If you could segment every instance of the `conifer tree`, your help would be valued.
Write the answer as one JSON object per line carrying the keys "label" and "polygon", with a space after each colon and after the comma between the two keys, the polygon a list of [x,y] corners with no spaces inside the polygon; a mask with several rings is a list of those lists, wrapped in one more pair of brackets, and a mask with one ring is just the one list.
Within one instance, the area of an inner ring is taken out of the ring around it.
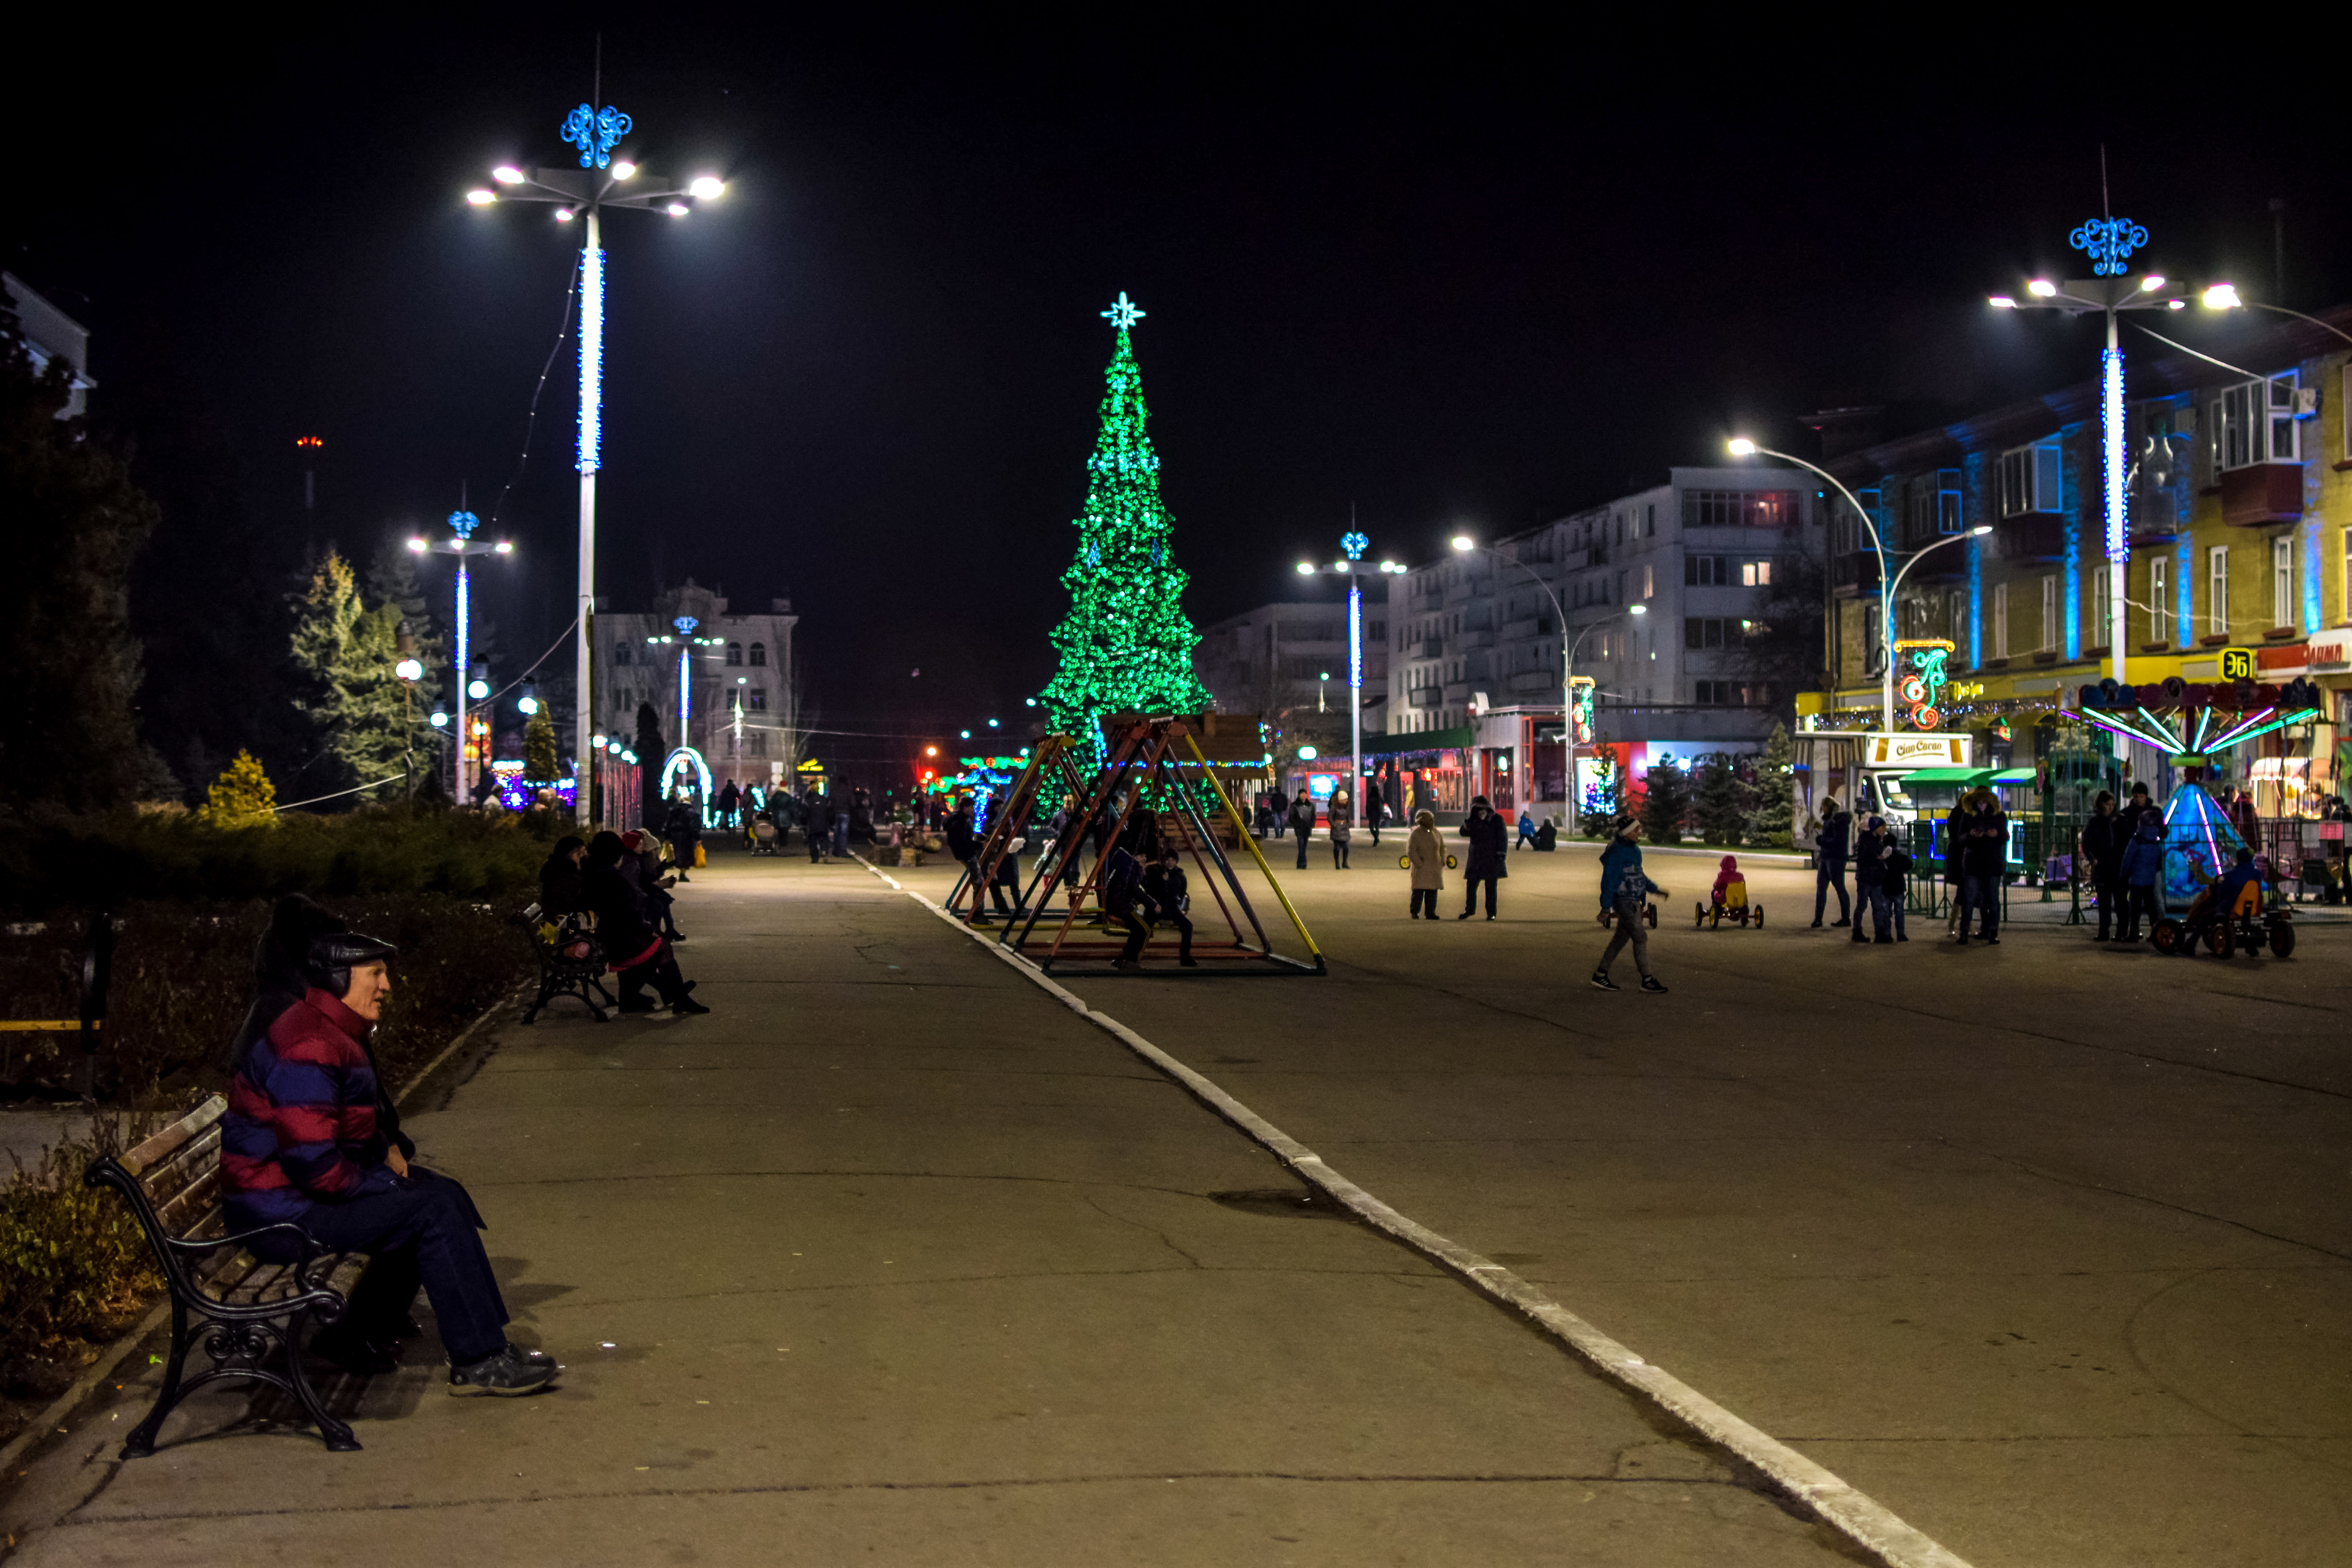
{"label": "conifer tree", "polygon": [[247,751],[242,750],[209,788],[207,804],[197,813],[203,820],[216,827],[237,828],[272,825],[276,818],[274,787],[259,762]]}
{"label": "conifer tree", "polygon": [[524,748],[524,778],[534,785],[549,784],[557,780],[559,765],[555,731],[547,710],[543,706],[530,715],[526,726]]}
{"label": "conifer tree", "polygon": [[1088,485],[1074,562],[1061,578],[1072,599],[1069,613],[1051,635],[1061,666],[1041,697],[1057,728],[1102,746],[1100,720],[1125,711],[1191,713],[1206,710],[1212,700],[1192,671],[1192,654],[1199,640],[1180,605],[1188,577],[1172,563],[1171,520],[1160,500],[1158,458],[1147,436],[1147,410],[1130,339],[1131,323],[1142,314],[1123,295],[1105,315],[1117,327],[1117,345],[1108,369],[1097,446],[1088,464]]}
{"label": "conifer tree", "polygon": [[347,783],[363,783],[400,772],[410,749],[428,750],[417,725],[422,717],[404,694],[395,671],[397,627],[402,617],[396,603],[367,609],[349,564],[331,549],[315,568],[309,587],[297,603],[291,653],[307,689],[296,704],[318,729],[325,752],[339,763]]}
{"label": "conifer tree", "polygon": [[1699,759],[1691,814],[1704,841],[1712,845],[1737,846],[1739,842],[1752,793],[1738,773],[1738,759],[1729,752],[1714,752]]}
{"label": "conifer tree", "polygon": [[1785,725],[1776,722],[1767,740],[1758,765],[1754,811],[1749,826],[1750,841],[1766,847],[1790,847],[1792,843],[1793,810],[1792,742]]}
{"label": "conifer tree", "polygon": [[435,614],[428,586],[418,572],[419,554],[406,548],[404,535],[386,538],[369,563],[363,597],[373,605],[395,606],[398,622],[404,622],[412,642],[407,655],[418,660],[424,672],[412,689],[414,710],[424,715],[440,706],[448,691],[450,651],[447,628]]}
{"label": "conifer tree", "polygon": [[1686,773],[1674,762],[1671,753],[1663,753],[1644,774],[1644,793],[1638,809],[1645,835],[1654,844],[1669,845],[1680,842],[1691,803]]}

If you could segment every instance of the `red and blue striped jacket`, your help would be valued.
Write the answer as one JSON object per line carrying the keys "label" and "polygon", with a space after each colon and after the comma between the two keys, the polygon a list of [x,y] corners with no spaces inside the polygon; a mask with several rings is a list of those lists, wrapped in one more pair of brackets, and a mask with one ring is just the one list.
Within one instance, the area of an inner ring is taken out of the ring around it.
{"label": "red and blue striped jacket", "polygon": [[233,1230],[300,1219],[315,1204],[338,1202],[391,1186],[393,1180],[377,1127],[378,1084],[370,1056],[361,1041],[370,1025],[332,995],[315,987],[278,1018],[236,1065],[223,1125],[221,1165],[226,1216]]}

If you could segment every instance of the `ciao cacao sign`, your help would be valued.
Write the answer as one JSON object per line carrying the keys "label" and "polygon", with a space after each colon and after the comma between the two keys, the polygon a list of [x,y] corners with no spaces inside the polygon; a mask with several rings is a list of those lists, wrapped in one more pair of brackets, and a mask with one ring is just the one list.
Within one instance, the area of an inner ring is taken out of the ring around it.
{"label": "ciao cacao sign", "polygon": [[1969,766],[1969,737],[1963,733],[1941,732],[1897,732],[1874,731],[1865,735],[1864,765],[1874,768],[1953,766]]}

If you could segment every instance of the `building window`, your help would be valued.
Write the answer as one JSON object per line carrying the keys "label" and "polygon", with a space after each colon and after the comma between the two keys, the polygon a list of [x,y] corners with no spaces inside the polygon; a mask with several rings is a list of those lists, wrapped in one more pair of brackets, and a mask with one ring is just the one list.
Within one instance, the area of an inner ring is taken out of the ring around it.
{"label": "building window", "polygon": [[2009,583],[2003,582],[1995,584],[1993,592],[1993,655],[1994,658],[2006,659],[2011,656],[2009,629]]}
{"label": "building window", "polygon": [[1652,503],[1645,508],[1646,522],[1646,534],[1650,537],[1655,537],[1657,533],[1656,505]]}
{"label": "building window", "polygon": [[2035,651],[2048,651],[2057,647],[2060,602],[2060,580],[2056,574],[2045,574],[2042,579],[2040,638]]}
{"label": "building window", "polygon": [[[1683,523],[1685,528],[1733,526],[1783,527],[1793,525],[1801,518],[1801,494],[1795,491],[1760,490],[1706,491],[1696,490],[1683,493]],[[1654,532],[1654,506],[1651,510]]]}
{"label": "building window", "polygon": [[2297,374],[2292,374],[2228,387],[2211,405],[2211,456],[2216,469],[2225,471],[2268,461],[2289,462],[2300,460]]}
{"label": "building window", "polygon": [[2292,539],[2282,534],[2272,540],[2272,627],[2288,627],[2294,624],[2294,588]]}
{"label": "building window", "polygon": [[631,663],[631,648],[629,643],[625,640],[615,642],[612,662],[617,667],[625,667]]}
{"label": "building window", "polygon": [[2229,632],[2228,597],[2229,592],[2228,546],[2214,546],[2208,550],[2209,635],[2227,636]]}
{"label": "building window", "polygon": [[2089,618],[2094,633],[2093,647],[2109,647],[2110,614],[2109,574],[2111,565],[2102,564],[2094,569],[2091,585],[2093,599],[2092,614]]}
{"label": "building window", "polygon": [[1721,617],[1685,617],[1685,647],[1689,649],[1719,648],[1726,646],[1727,640],[1737,640],[1736,623]]}
{"label": "building window", "polygon": [[1958,469],[1938,469],[1931,479],[1924,475],[1911,492],[1910,532],[1915,542],[1960,532],[1960,474]]}
{"label": "building window", "polygon": [[1642,595],[1644,600],[1654,597],[1655,590],[1654,567],[1653,563],[1645,563],[1642,570],[1642,578],[1643,585]]}
{"label": "building window", "polygon": [[2000,458],[1998,479],[2000,515],[2007,517],[2034,512],[2054,512],[2061,510],[2062,478],[2060,444],[2054,439],[2005,451]]}
{"label": "building window", "polygon": [[751,756],[765,758],[767,752],[767,736],[763,731],[754,731],[747,737]]}
{"label": "building window", "polygon": [[2166,556],[2152,556],[2149,563],[2149,625],[2150,641],[2161,644],[2170,643],[2169,592],[2168,588],[2169,561]]}
{"label": "building window", "polygon": [[1695,682],[1695,701],[1702,706],[1730,705],[1737,700],[1732,682],[1702,679]]}
{"label": "building window", "polygon": [[725,656],[725,664],[730,667],[740,667],[744,661],[741,644],[730,642],[727,647]]}
{"label": "building window", "polygon": [[1685,585],[1724,585],[1727,580],[1727,558],[1717,555],[1685,555]]}
{"label": "building window", "polygon": [[1772,582],[1772,562],[1768,558],[1741,563],[1740,582],[1743,586],[1769,586]]}
{"label": "building window", "polygon": [[747,707],[749,711],[763,713],[766,710],[766,691],[763,687],[748,688]]}

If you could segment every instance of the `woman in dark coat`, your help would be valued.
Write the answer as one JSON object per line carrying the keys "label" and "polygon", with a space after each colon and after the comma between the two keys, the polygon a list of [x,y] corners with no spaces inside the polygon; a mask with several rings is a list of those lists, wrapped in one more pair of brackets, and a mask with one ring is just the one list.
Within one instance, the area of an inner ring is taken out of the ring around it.
{"label": "woman in dark coat", "polygon": [[649,979],[672,1012],[680,1016],[706,1013],[710,1009],[691,998],[692,984],[682,979],[668,942],[656,934],[641,913],[638,896],[621,874],[619,864],[625,849],[620,837],[608,831],[598,833],[589,844],[582,880],[583,903],[596,918],[598,938],[620,983],[619,1010],[625,1012],[651,1011],[655,1005],[643,994]]}
{"label": "woman in dark coat", "polygon": [[585,854],[585,841],[575,836],[565,836],[558,841],[540,870],[541,903],[543,917],[554,921],[581,909],[581,865]]}

